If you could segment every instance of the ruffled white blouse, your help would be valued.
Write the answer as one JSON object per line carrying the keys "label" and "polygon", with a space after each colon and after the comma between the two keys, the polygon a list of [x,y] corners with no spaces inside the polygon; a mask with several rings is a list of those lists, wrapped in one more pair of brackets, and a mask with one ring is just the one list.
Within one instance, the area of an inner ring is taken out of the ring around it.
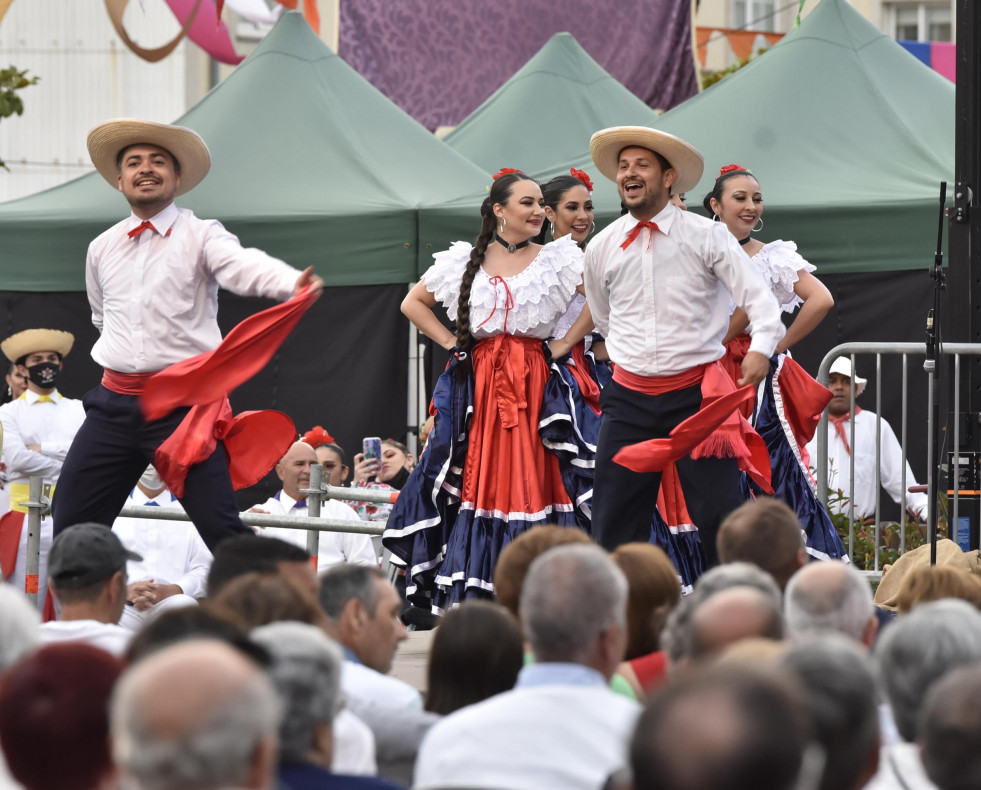
{"label": "ruffled white blouse", "polygon": [[[545,340],[553,336],[556,324],[566,313],[578,294],[576,289],[583,280],[584,254],[569,235],[544,245],[536,257],[524,270],[510,277],[489,276],[482,268],[477,272],[471,289],[470,306],[470,323],[474,337],[481,339],[503,333]],[[448,250],[434,254],[435,263],[422,275],[425,286],[445,308],[451,319],[456,320],[461,282],[472,248],[471,244],[461,241],[453,244]]]}
{"label": "ruffled white blouse", "polygon": [[750,259],[763,277],[783,312],[792,313],[804,302],[794,291],[794,286],[799,281],[799,271],[812,272],[816,270],[815,266],[807,262],[797,251],[796,243],[789,241],[777,240],[767,244]]}

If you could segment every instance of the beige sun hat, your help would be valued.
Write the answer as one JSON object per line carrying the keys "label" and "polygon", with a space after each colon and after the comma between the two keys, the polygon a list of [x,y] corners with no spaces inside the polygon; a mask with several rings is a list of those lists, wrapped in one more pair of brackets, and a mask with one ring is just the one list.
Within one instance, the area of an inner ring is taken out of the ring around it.
{"label": "beige sun hat", "polygon": [[672,188],[672,193],[682,193],[693,189],[701,178],[704,166],[704,158],[693,146],[674,135],[648,127],[638,126],[619,126],[601,130],[592,135],[590,142],[590,151],[593,162],[604,176],[615,182],[617,174],[620,151],[627,147],[635,146],[652,150],[664,157],[678,174]]}
{"label": "beige sun hat", "polygon": [[106,121],[93,128],[88,135],[87,146],[92,161],[99,173],[116,189],[119,175],[117,157],[124,148],[138,144],[156,145],[169,151],[180,165],[181,184],[177,191],[178,196],[188,192],[200,183],[207,175],[211,162],[209,149],[200,135],[189,128],[132,118],[119,118]]}
{"label": "beige sun hat", "polygon": [[58,353],[63,357],[68,355],[74,345],[74,336],[66,331],[50,329],[29,329],[17,333],[7,338],[0,343],[0,349],[9,361],[13,363],[19,359],[32,353],[43,351],[53,351]]}
{"label": "beige sun hat", "polygon": [[855,387],[855,397],[860,396],[866,388],[867,380],[858,376],[853,370],[850,358],[841,356],[835,359],[830,368],[829,375],[835,373],[850,378]]}

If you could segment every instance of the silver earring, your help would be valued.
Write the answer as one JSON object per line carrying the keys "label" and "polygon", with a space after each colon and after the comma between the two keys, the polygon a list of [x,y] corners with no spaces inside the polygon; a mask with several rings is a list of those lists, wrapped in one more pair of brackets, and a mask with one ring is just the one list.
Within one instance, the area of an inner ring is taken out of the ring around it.
{"label": "silver earring", "polygon": [[759,227],[755,227],[751,228],[751,232],[759,232],[763,227],[763,221],[761,217],[758,218],[758,223]]}
{"label": "silver earring", "polygon": [[549,225],[549,233],[551,237],[554,241],[555,238],[554,225],[555,224],[550,222]]}
{"label": "silver earring", "polygon": [[713,221],[721,222],[721,218],[719,214],[714,214],[713,217]]}
{"label": "silver earring", "polygon": [[595,229],[595,221],[596,220],[592,221],[590,227],[589,234],[593,233]]}
{"label": "silver earring", "polygon": [[503,233],[506,225],[506,220],[502,217],[500,222],[499,229],[498,233]]}

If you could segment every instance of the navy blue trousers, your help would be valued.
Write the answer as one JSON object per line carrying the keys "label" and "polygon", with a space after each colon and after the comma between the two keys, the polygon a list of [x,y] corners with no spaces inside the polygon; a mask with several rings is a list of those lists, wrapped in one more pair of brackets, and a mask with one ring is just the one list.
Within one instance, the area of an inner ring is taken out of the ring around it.
{"label": "navy blue trousers", "polygon": [[[118,394],[100,385],[85,395],[83,402],[86,412],[85,421],[76,435],[61,471],[52,505],[55,535],[76,523],[95,522],[111,526],[126,502],[128,495],[154,457],[155,451],[173,432],[187,413],[187,408],[178,409],[165,417],[151,422],[145,422],[139,409],[137,396]],[[242,534],[254,534],[240,520],[231,482],[223,443],[219,442],[213,454],[201,464],[191,468],[186,479],[185,495],[179,499],[207,546],[213,551],[222,539]]]}
{"label": "navy blue trousers", "polygon": [[[661,473],[636,473],[614,462],[611,458],[623,447],[650,439],[667,437],[672,429],[699,410],[702,398],[700,385],[659,395],[649,395],[629,389],[612,380],[603,390],[601,396],[602,420],[598,440],[592,506],[592,535],[599,544],[610,551],[627,542],[650,542],[651,524],[659,493]],[[689,513],[698,529],[708,568],[718,564],[716,541],[719,525],[726,515],[746,500],[740,486],[740,471],[734,458],[707,458],[695,460],[687,457],[675,462]]]}

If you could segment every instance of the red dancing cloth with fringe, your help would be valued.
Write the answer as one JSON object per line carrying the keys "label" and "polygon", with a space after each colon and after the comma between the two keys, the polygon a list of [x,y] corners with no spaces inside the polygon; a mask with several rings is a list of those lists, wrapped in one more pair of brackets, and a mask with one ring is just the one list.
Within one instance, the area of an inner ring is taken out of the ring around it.
{"label": "red dancing cloth with fringe", "polygon": [[298,435],[289,416],[275,410],[251,411],[233,416],[227,395],[264,367],[316,298],[309,288],[287,301],[249,317],[232,329],[217,348],[175,364],[153,375],[145,383],[139,401],[145,420],[160,419],[179,407],[190,406],[190,411],[175,431],[156,451],[154,464],[161,478],[176,496],[182,497],[188,469],[210,457],[220,439],[225,444],[232,484],[237,489],[249,486],[261,479],[282,457]]}

